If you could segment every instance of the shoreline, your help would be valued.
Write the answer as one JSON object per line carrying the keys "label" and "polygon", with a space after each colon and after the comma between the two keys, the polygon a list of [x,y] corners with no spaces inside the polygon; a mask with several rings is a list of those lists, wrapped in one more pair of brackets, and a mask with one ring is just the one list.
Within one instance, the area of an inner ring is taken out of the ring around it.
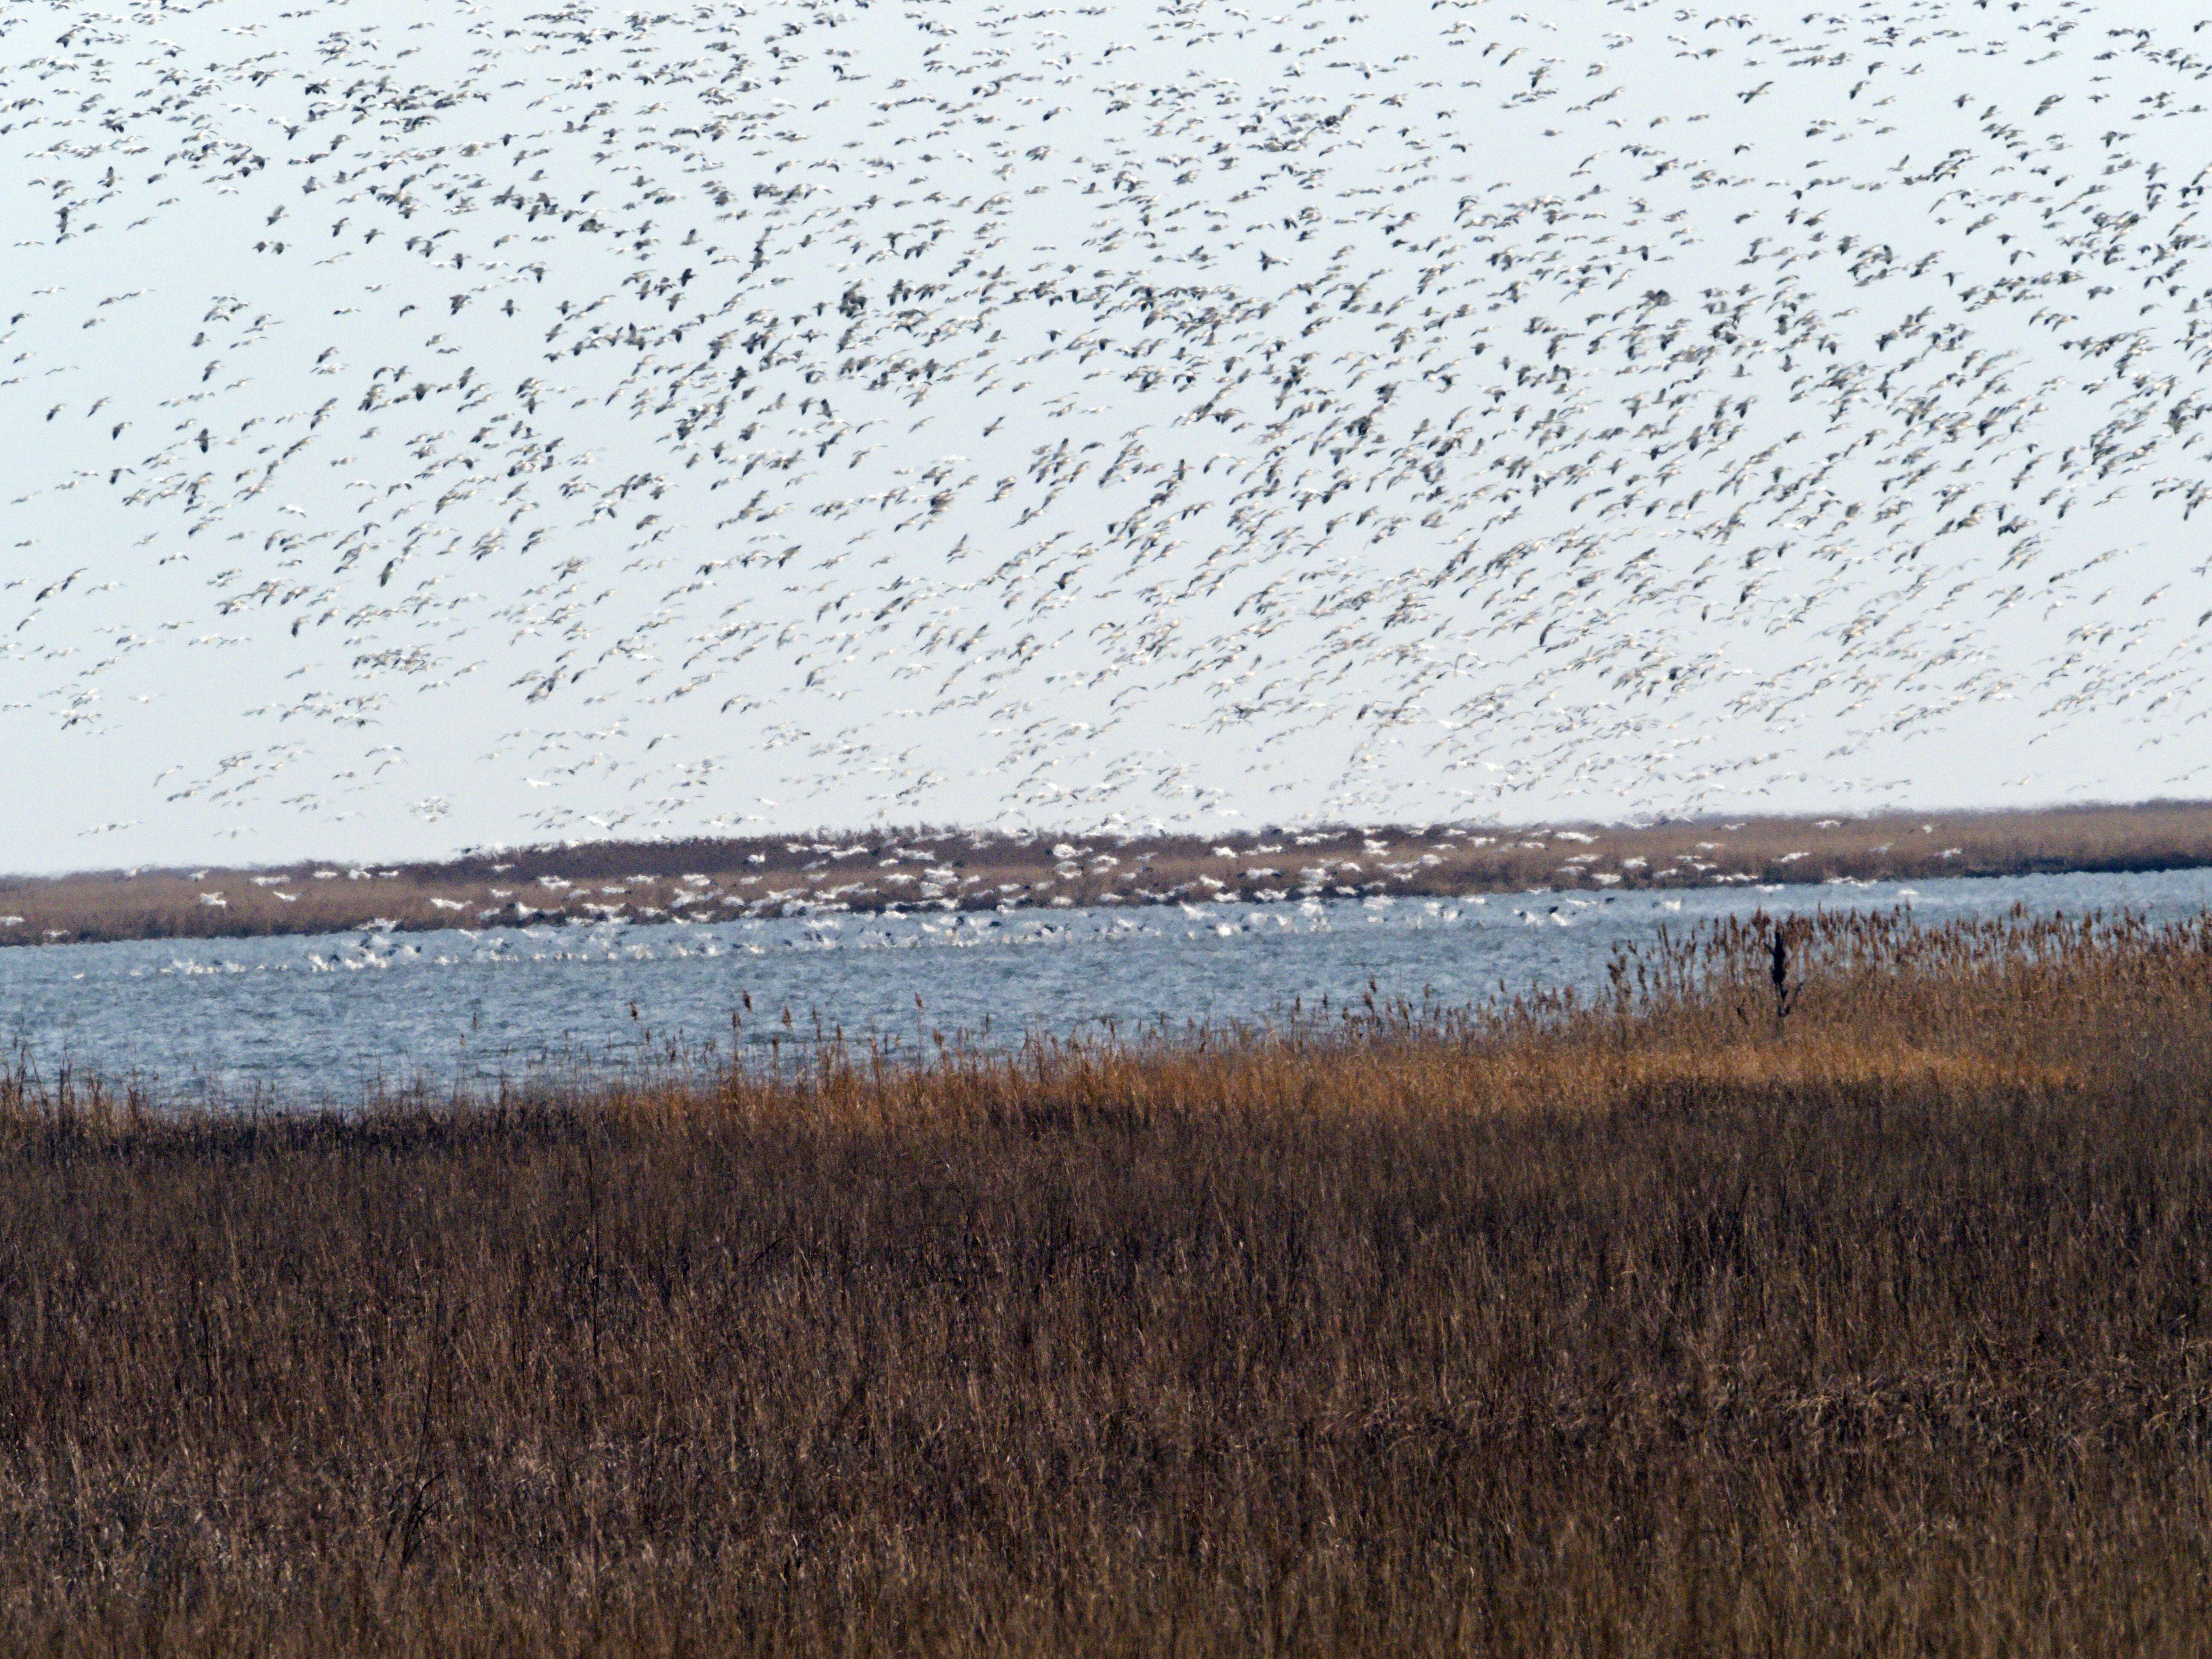
{"label": "shoreline", "polygon": [[319,1113],[161,1115],[161,1103],[0,1084],[0,1206],[11,1243],[0,1626],[11,1651],[841,1653],[1653,1652],[1755,1651],[2006,1651],[1972,1637],[2063,1627],[2080,1652],[2140,1651],[2142,1631],[2203,1629],[2203,1370],[2212,1243],[2212,923],[2054,922],[2019,915],[1906,927],[1841,915],[1789,923],[1790,996],[1773,994],[1767,927],[1724,921],[1634,954],[1615,1000],[1444,1017],[1387,1005],[1340,1026],[1201,1042],[1064,1044],[884,1066],[851,1048],[811,1064]]}
{"label": "shoreline", "polygon": [[1745,817],[1650,825],[1437,826],[1241,831],[1216,837],[1091,836],[1015,837],[927,828],[854,835],[539,847],[392,866],[301,862],[264,867],[147,870],[0,879],[0,945],[226,939],[626,921],[642,924],[786,916],[1072,909],[1387,896],[1448,899],[1535,890],[1592,894],[2025,874],[2134,873],[2212,866],[2212,803],[2156,803],[2000,813],[1888,814],[1867,818]]}

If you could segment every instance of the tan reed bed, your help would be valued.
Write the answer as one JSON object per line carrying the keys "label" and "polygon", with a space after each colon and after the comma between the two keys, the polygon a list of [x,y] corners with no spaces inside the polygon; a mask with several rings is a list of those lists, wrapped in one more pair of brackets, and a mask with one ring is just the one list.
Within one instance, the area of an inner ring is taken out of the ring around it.
{"label": "tan reed bed", "polygon": [[785,837],[536,848],[389,868],[341,864],[0,878],[0,945],[332,933],[378,926],[403,930],[556,925],[620,918],[637,924],[840,912],[1295,901],[1309,897],[1444,897],[1534,889],[1592,893],[1786,882],[1835,882],[2069,871],[2137,871],[2212,866],[2212,803],[2159,803],[2031,811],[1829,818],[1747,817],[1647,825],[1404,826],[1231,833],[1220,837],[1097,836],[1022,839],[922,827]]}
{"label": "tan reed bed", "polygon": [[1925,931],[1881,917],[1799,926],[1778,989],[1764,921],[1713,927],[1620,959],[1615,997],[1449,1013],[1387,999],[1271,1030],[986,1054],[951,1043],[927,1066],[833,1047],[730,1074],[337,1116],[175,1116],[84,1084],[13,1079],[0,1105],[0,1649],[67,1654],[1963,1655],[2200,1653],[2212,1591],[2212,927],[2013,920]]}

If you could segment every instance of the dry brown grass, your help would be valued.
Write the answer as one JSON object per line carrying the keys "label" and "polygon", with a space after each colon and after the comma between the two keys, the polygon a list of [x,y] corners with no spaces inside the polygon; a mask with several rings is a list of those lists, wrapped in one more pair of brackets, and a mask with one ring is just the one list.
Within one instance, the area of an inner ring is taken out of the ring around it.
{"label": "dry brown grass", "polygon": [[387,869],[310,864],[263,870],[164,871],[0,880],[0,944],[342,932],[385,923],[403,930],[624,917],[641,922],[843,911],[1182,902],[1387,894],[1437,896],[1540,888],[1585,890],[2075,871],[2156,870],[2212,865],[2212,803],[2164,803],[2008,813],[1902,815],[1844,819],[1753,818],[1625,828],[1583,825],[1270,831],[1206,841],[1187,836],[1014,839],[923,828],[843,836],[540,848]]}
{"label": "dry brown grass", "polygon": [[2013,921],[1923,932],[1882,919],[1802,925],[1790,940],[1791,1012],[1776,1018],[1765,923],[1731,924],[1620,958],[1614,1000],[1444,1015],[1382,1003],[1287,1030],[946,1057],[925,1068],[832,1048],[768,1071],[344,1117],[173,1117],[82,1085],[0,1087],[0,1649],[47,1653],[1987,1655],[2202,1652],[2212,1600],[2212,928]]}

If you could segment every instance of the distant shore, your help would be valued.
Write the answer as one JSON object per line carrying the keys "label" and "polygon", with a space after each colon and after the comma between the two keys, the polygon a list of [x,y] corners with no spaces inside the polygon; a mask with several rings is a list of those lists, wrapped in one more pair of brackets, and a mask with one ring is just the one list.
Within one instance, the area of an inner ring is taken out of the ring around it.
{"label": "distant shore", "polygon": [[306,862],[258,867],[113,871],[46,878],[0,878],[0,945],[519,926],[550,921],[672,923],[817,914],[1290,902],[1315,897],[1449,896],[1536,889],[1584,892],[2212,866],[2212,802],[2159,802],[2010,812],[1890,813],[1868,817],[1741,817],[1618,827],[1593,823],[1327,827],[1198,836],[1005,836],[926,827],[730,839],[536,847],[393,866]]}

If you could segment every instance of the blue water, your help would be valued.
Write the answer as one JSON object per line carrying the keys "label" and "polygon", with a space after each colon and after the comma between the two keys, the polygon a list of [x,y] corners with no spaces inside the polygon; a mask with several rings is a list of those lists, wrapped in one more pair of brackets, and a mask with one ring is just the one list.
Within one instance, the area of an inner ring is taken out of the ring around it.
{"label": "blue water", "polygon": [[290,1100],[343,1104],[377,1087],[481,1085],[546,1066],[636,1065],[674,1041],[697,1054],[782,1036],[825,1030],[911,1045],[939,1032],[999,1042],[1038,1028],[1062,1032],[1264,1018],[1299,1001],[1357,1001],[1372,979],[1388,996],[1463,1004],[1533,987],[1601,988],[1613,945],[1722,915],[1910,907],[1924,920],[2002,913],[2017,902],[2041,913],[2133,908],[2164,920],[2212,907],[2212,870],[2137,875],[2072,875],[1598,894],[1540,891],[1461,900],[1405,899],[744,921],[646,927],[611,924],[398,934],[371,933],[219,942],[145,942],[0,949],[0,1021],[24,1058],[49,1077],[63,1066],[155,1079],[173,1097],[232,1098],[261,1091]]}

